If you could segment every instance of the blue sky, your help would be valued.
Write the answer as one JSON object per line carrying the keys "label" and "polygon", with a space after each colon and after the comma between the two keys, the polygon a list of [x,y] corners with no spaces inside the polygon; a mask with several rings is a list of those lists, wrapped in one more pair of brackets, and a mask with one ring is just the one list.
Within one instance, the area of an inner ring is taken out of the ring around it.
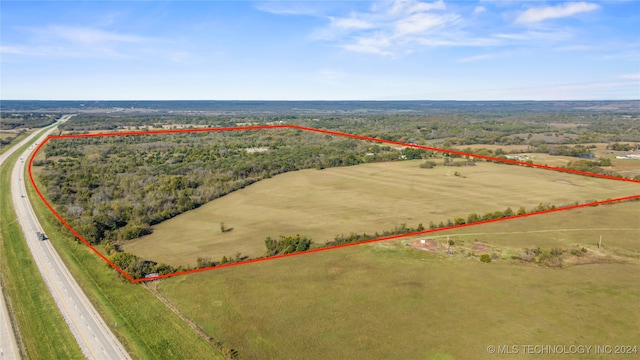
{"label": "blue sky", "polygon": [[2,99],[97,100],[395,100],[555,100],[640,99],[640,1],[514,1],[510,0],[444,1],[390,0],[380,1],[174,1],[1,1],[0,95]]}

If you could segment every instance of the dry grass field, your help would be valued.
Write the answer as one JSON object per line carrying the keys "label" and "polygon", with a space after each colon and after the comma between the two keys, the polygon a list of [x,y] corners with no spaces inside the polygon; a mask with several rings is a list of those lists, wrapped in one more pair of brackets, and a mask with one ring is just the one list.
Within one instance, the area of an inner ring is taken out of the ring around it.
{"label": "dry grass field", "polygon": [[11,138],[15,137],[15,132],[4,131],[0,131],[0,139],[4,139]]}
{"label": "dry grass field", "polygon": [[[500,260],[485,264],[472,257],[460,257],[412,249],[399,240],[364,245],[210,271],[159,281],[158,288],[181,312],[193,320],[211,336],[238,350],[242,359],[493,359],[507,357],[526,359],[576,358],[581,359],[609,359],[611,355],[594,354],[574,355],[497,355],[486,352],[489,345],[593,345],[622,344],[639,346],[637,331],[640,326],[640,315],[635,309],[639,301],[640,255],[640,204],[636,201],[529,217],[434,234],[443,238],[448,235],[457,241],[476,239],[495,246],[517,249],[540,246],[544,248],[586,246],[589,254],[596,253],[598,236],[603,234],[602,258],[591,264],[561,268],[552,268],[510,260]],[[627,261],[616,260],[614,256],[625,256]]]}
{"label": "dry grass field", "polygon": [[637,168],[640,167],[640,159],[627,160],[623,160],[613,159],[612,162],[613,167],[604,168],[608,170],[615,171],[624,176],[631,177],[640,176],[640,170]]}
{"label": "dry grass field", "polygon": [[[426,228],[431,221],[437,223],[458,217],[466,218],[471,211],[481,214],[511,207],[515,211],[521,206],[530,209],[543,202],[558,205],[618,197],[638,193],[640,185],[501,164],[481,163],[474,167],[438,167],[424,170],[418,166],[422,161],[404,161],[402,162],[378,163],[321,170],[307,170],[283,174],[254,184],[155,226],[153,234],[129,242],[124,246],[125,250],[145,258],[176,265],[195,264],[197,257],[209,257],[218,261],[223,255],[232,256],[238,252],[252,257],[264,255],[264,238],[298,234],[310,237],[319,245],[339,234],[382,232],[404,223],[414,228],[421,222]],[[220,222],[234,230],[224,233],[220,231]],[[457,171],[463,176],[454,176]]]}

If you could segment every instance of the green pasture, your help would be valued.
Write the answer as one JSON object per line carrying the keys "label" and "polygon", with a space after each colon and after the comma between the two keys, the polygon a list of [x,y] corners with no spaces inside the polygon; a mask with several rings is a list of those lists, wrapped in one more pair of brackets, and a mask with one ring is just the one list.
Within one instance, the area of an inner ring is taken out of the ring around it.
{"label": "green pasture", "polygon": [[[198,257],[220,260],[222,256],[232,256],[238,252],[253,257],[261,256],[265,253],[264,240],[267,236],[276,238],[280,235],[300,234],[311,238],[320,245],[340,234],[382,232],[403,224],[416,228],[420,222],[425,227],[459,217],[466,218],[472,212],[482,215],[488,212],[503,211],[510,206],[515,213],[521,205],[529,211],[541,203],[549,203],[557,206],[624,196],[638,193],[640,186],[635,184],[502,164],[483,163],[470,167],[452,167],[438,166],[432,169],[419,168],[422,160],[397,162],[375,163],[320,170],[303,170],[279,175],[230,194],[155,226],[153,234],[125,243],[124,249],[144,258],[175,265],[194,265]],[[220,223],[233,230],[222,233]]]}
{"label": "green pasture", "polygon": [[[559,357],[539,355],[497,355],[486,352],[489,345],[638,345],[637,330],[640,326],[640,314],[635,310],[640,300],[640,273],[639,202],[628,202],[536,216],[434,234],[437,239],[449,238],[461,241],[476,239],[501,248],[586,246],[589,253],[627,257],[628,261],[610,258],[587,265],[553,268],[511,260],[501,260],[483,263],[472,257],[461,257],[418,250],[402,245],[406,240],[375,243],[214,270],[160,281],[158,288],[174,305],[211,335],[236,348],[243,359],[492,359],[510,356],[515,358],[550,359]],[[592,353],[570,358],[608,359],[609,355]],[[604,236],[602,249],[596,249],[600,233]]]}

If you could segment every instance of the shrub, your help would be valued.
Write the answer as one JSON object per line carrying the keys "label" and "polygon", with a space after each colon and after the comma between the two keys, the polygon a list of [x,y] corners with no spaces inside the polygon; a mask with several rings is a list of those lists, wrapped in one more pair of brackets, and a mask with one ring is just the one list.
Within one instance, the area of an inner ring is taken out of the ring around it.
{"label": "shrub", "polygon": [[563,249],[559,248],[555,248],[550,251],[551,256],[558,257],[563,255],[564,251]]}
{"label": "shrub", "polygon": [[519,258],[523,261],[531,262],[531,261],[535,260],[535,253],[531,250],[525,249],[525,252],[521,253],[519,256]]}
{"label": "shrub", "polygon": [[432,161],[426,161],[418,166],[421,168],[427,169],[431,169],[434,168],[436,166],[436,162]]}
{"label": "shrub", "polygon": [[488,254],[483,254],[481,255],[480,256],[480,261],[486,263],[490,263],[491,261],[492,260],[490,255]]}
{"label": "shrub", "polygon": [[477,222],[481,220],[480,216],[476,213],[472,213],[468,215],[467,223],[473,223]]}
{"label": "shrub", "polygon": [[[272,239],[268,236],[265,240],[265,245],[267,249],[266,256],[271,256],[281,254],[286,254],[296,252],[300,252],[308,250],[312,243],[312,239],[304,237],[298,234],[294,236],[290,236],[286,237],[281,235],[279,240]],[[236,256],[236,261],[241,261],[239,253]]]}

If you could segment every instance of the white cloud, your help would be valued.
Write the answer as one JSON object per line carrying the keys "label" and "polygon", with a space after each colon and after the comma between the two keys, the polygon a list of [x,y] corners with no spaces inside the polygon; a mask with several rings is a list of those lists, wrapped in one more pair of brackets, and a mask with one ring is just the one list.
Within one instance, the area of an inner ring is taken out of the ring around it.
{"label": "white cloud", "polygon": [[486,8],[483,6],[476,6],[474,9],[473,14],[478,14],[486,12]]}
{"label": "white cloud", "polygon": [[494,36],[498,38],[512,41],[516,41],[524,43],[530,43],[534,41],[540,41],[546,44],[550,41],[554,42],[570,40],[573,36],[573,34],[570,30],[564,29],[565,30],[557,29],[559,30],[539,31],[528,31],[516,33],[499,33]]}
{"label": "white cloud", "polygon": [[0,53],[2,54],[23,55],[29,55],[32,51],[32,49],[25,48],[24,46],[10,46],[0,45]]}
{"label": "white cloud", "polygon": [[313,4],[302,2],[266,1],[262,2],[255,3],[254,7],[258,10],[269,13],[277,15],[306,15],[315,16],[320,14],[319,8],[316,6],[319,4]]}
{"label": "white cloud", "polygon": [[[312,36],[314,40],[335,41],[339,47],[352,52],[382,55],[409,54],[419,48],[432,47],[451,47],[458,46],[471,47],[496,46],[514,44],[527,44],[532,41],[541,44],[566,41],[573,37],[573,32],[567,28],[544,29],[522,32],[489,34],[483,33],[471,33],[467,28],[475,23],[465,20],[460,13],[448,10],[444,1],[426,2],[415,0],[392,0],[374,3],[368,10],[351,12],[347,15],[329,17],[330,22],[326,27],[316,30]],[[473,9],[473,15],[488,11],[484,6],[476,6],[468,9]]]}
{"label": "white cloud", "polygon": [[601,7],[597,4],[582,2],[571,2],[553,6],[547,6],[534,8],[530,8],[520,14],[516,19],[516,23],[534,23],[550,19],[569,17],[579,13],[590,12],[598,9]]}
{"label": "white cloud", "polygon": [[389,37],[379,34],[375,34],[364,37],[355,37],[355,43],[349,43],[342,46],[344,49],[355,52],[375,54],[384,55],[391,55],[392,53],[385,49],[389,48],[391,44],[391,40]]}
{"label": "white cloud", "polygon": [[80,43],[90,45],[108,43],[106,42],[139,43],[144,42],[148,40],[148,38],[126,34],[120,34],[92,28],[84,27],[56,26],[50,26],[50,27],[34,30],[40,32],[44,31],[51,36],[56,37],[75,43]]}
{"label": "white cloud", "polygon": [[428,3],[412,0],[394,0],[388,12],[393,15],[403,15],[410,14],[419,13],[432,10],[444,10],[446,7],[445,3],[441,0],[432,3]]}
{"label": "white cloud", "polygon": [[595,47],[591,46],[577,44],[575,45],[570,45],[558,47],[553,50],[558,51],[565,52],[574,51],[582,51],[593,50],[594,48]]}
{"label": "white cloud", "polygon": [[459,16],[451,14],[438,15],[427,13],[417,13],[397,21],[395,24],[395,36],[400,36],[412,34],[418,34],[423,33],[431,29],[439,27],[444,25],[453,23]]}
{"label": "white cloud", "polygon": [[[494,6],[493,1],[490,8],[477,3],[469,6],[457,4],[451,10],[442,0],[430,1],[408,0],[382,0],[373,2],[369,8],[357,7],[351,8],[348,13],[335,13],[331,16],[319,14],[315,16],[328,20],[327,25],[312,32],[311,39],[330,42],[335,46],[351,52],[382,55],[393,55],[413,53],[420,49],[430,47],[470,47],[519,45],[548,47],[549,43],[562,43],[572,40],[576,33],[573,28],[565,26],[537,26],[535,30],[515,31],[508,30],[499,23],[483,23],[483,17],[473,16],[490,11]],[[519,22],[535,23],[547,19],[569,16],[579,13],[599,9],[598,5],[583,2],[573,3],[568,2],[560,5],[531,8],[521,13],[518,17]],[[507,2],[513,7],[521,3]],[[296,12],[288,10],[282,12],[288,14]],[[464,13],[468,18],[463,17]]]}
{"label": "white cloud", "polygon": [[338,46],[348,51],[382,55],[391,55],[399,53],[411,53],[414,46],[450,46],[456,42],[445,29],[450,30],[457,26],[460,16],[452,12],[447,12],[445,3],[441,0],[433,2],[425,2],[414,0],[391,0],[393,1],[376,2],[366,11],[351,12],[348,16],[339,16],[329,17],[330,21],[327,27],[314,31],[313,38],[317,40],[334,40],[338,42]]}
{"label": "white cloud", "polygon": [[89,27],[52,25],[44,27],[33,27],[23,28],[30,36],[26,37],[20,44],[4,44],[1,50],[3,54],[30,56],[86,58],[94,57],[111,58],[127,58],[144,45],[161,41],[158,39],[130,34],[126,34]]}
{"label": "white cloud", "polygon": [[496,58],[499,56],[496,54],[480,54],[482,55],[477,55],[464,58],[458,60],[457,62],[460,63],[465,63],[474,62],[492,59]]}
{"label": "white cloud", "polygon": [[630,74],[625,74],[620,76],[621,78],[633,80],[640,80],[640,73],[632,73]]}
{"label": "white cloud", "polygon": [[331,25],[336,28],[348,30],[353,29],[369,29],[375,27],[375,25],[367,21],[361,19],[353,18],[331,18]]}

